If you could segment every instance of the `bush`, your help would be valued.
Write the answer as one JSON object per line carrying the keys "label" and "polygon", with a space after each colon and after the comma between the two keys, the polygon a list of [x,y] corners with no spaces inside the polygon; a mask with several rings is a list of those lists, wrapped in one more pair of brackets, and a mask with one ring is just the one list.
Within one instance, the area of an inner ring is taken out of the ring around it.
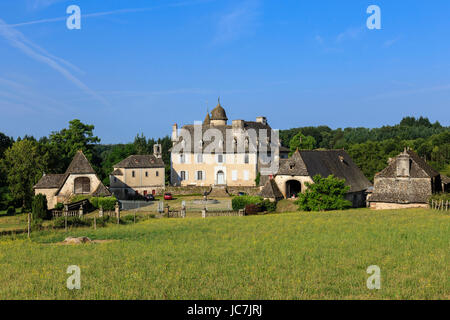
{"label": "bush", "polygon": [[71,198],[71,203],[72,203],[88,199],[89,201],[95,209],[99,209],[101,205],[104,211],[112,211],[115,209],[115,205],[117,201],[117,198],[113,196],[107,197],[95,197],[83,195],[78,195],[80,196],[75,196]]}
{"label": "bush", "polygon": [[37,194],[37,195],[33,197],[32,204],[32,215],[33,219],[49,219],[50,217],[49,212],[47,208],[47,201],[46,196],[41,194]]}
{"label": "bush", "polygon": [[442,199],[444,203],[445,206],[446,201],[450,201],[450,193],[437,193],[439,194],[435,194],[431,196],[430,196],[428,200],[430,205],[431,205],[433,199],[434,200],[440,202]]}
{"label": "bush", "polygon": [[257,196],[237,196],[232,199],[232,209],[235,211],[237,211],[241,209],[244,209],[247,204],[258,204],[262,202],[263,200],[261,197]]}
{"label": "bush", "polygon": [[277,207],[277,202],[271,202],[270,200],[266,199],[261,204],[264,211],[271,212],[275,212]]}
{"label": "bush", "polygon": [[245,206],[245,214],[248,215],[254,215],[259,213],[263,211],[263,209],[260,204],[248,204],[246,205]]}
{"label": "bush", "polygon": [[[76,217],[67,217],[67,226],[70,227],[78,227],[91,226],[93,223],[93,219]],[[65,228],[65,217],[59,217],[55,219],[54,218],[53,225],[56,228]],[[98,226],[98,222],[97,220],[97,224]]]}
{"label": "bush", "polygon": [[59,202],[55,205],[55,208],[53,209],[58,210],[63,210],[64,208],[64,204]]}
{"label": "bush", "polygon": [[344,198],[350,187],[345,185],[345,180],[336,178],[332,175],[331,175],[324,179],[320,174],[313,177],[314,184],[306,182],[305,184],[307,188],[305,193],[300,193],[299,198],[295,203],[299,206],[299,210],[310,211],[339,210],[343,210],[351,207],[352,203]]}
{"label": "bush", "polygon": [[31,222],[31,230],[36,231],[42,230],[43,228],[43,220],[38,218],[37,219],[33,219]]}
{"label": "bush", "polygon": [[15,215],[16,211],[14,207],[13,206],[9,206],[6,212],[6,215],[11,216]]}

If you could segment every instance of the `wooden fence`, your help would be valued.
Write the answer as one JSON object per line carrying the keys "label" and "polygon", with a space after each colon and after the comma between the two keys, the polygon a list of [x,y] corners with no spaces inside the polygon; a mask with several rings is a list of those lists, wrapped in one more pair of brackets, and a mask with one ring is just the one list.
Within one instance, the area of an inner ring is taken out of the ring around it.
{"label": "wooden fence", "polygon": [[431,209],[437,210],[446,211],[449,209],[449,201],[447,200],[436,200],[432,199],[431,202]]}

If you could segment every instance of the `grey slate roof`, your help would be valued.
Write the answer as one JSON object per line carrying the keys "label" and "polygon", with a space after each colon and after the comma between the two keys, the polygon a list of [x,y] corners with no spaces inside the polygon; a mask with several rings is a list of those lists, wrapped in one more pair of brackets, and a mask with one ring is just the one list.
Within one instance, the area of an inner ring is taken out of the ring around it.
{"label": "grey slate roof", "polygon": [[68,174],[95,174],[95,172],[88,160],[82,151],[80,149],[75,155],[72,161],[67,169],[65,173]]}
{"label": "grey slate roof", "polygon": [[65,179],[65,174],[44,174],[38,182],[34,187],[36,189],[46,189],[59,188],[61,184]]}
{"label": "grey slate roof", "polygon": [[[440,174],[429,165],[412,150],[408,150],[405,152],[409,155],[412,162],[410,170],[410,178],[430,178],[438,176]],[[396,171],[398,155],[387,167],[375,175],[375,177],[388,177],[392,178],[396,177]]]}
{"label": "grey slate roof", "polygon": [[350,186],[349,192],[356,192],[366,190],[371,186],[371,184],[358,167],[353,162],[349,155],[343,150],[306,150],[298,151],[298,150],[288,159],[280,159],[280,167],[277,175],[306,176],[312,177],[318,174],[324,177],[326,177],[332,174],[336,177],[341,179],[345,179],[346,185]]}
{"label": "grey slate roof", "polygon": [[132,155],[112,166],[115,168],[162,168],[164,167],[164,163],[162,159],[158,158],[153,155]]}
{"label": "grey slate roof", "polygon": [[274,179],[269,179],[266,183],[261,192],[260,195],[261,196],[264,198],[277,199],[275,200],[281,199],[284,197],[280,190],[279,189]]}

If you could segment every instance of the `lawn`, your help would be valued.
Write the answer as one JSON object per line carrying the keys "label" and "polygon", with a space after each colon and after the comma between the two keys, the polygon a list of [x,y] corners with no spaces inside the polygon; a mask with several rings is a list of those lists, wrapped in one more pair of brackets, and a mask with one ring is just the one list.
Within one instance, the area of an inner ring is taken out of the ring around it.
{"label": "lawn", "polygon": [[[111,226],[99,229],[74,229],[67,234],[63,231],[33,233],[30,241],[24,235],[0,237],[0,300],[5,299],[450,299],[450,214],[424,209],[415,209],[391,211],[373,211],[365,209],[338,212],[316,213],[288,213],[257,216],[172,219],[149,219],[134,225]],[[366,270],[369,265],[378,265],[381,269],[381,290],[369,290],[366,285],[367,275]],[[81,269],[81,289],[70,291],[66,287],[68,265],[78,265]],[[58,245],[68,235],[115,241],[100,244]]]}

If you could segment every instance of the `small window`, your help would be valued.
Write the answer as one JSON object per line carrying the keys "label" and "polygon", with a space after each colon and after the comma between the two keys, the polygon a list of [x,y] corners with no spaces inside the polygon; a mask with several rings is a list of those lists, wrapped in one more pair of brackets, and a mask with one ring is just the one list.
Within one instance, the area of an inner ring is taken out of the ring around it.
{"label": "small window", "polygon": [[202,163],[203,161],[203,154],[199,153],[201,154],[197,154],[197,163]]}
{"label": "small window", "polygon": [[187,180],[186,179],[186,172],[185,171],[181,171],[180,173],[180,177],[181,181]]}
{"label": "small window", "polygon": [[180,163],[185,163],[185,155],[184,154],[180,154]]}
{"label": "small window", "polygon": [[224,155],[220,154],[218,156],[218,163],[223,163],[223,156]]}
{"label": "small window", "polygon": [[237,170],[233,170],[232,173],[232,181],[236,181],[238,178],[238,174]]}
{"label": "small window", "polygon": [[244,180],[248,181],[249,179],[249,171],[248,170],[244,170],[243,174],[244,172]]}
{"label": "small window", "polygon": [[135,177],[135,171],[132,171],[132,177]]}
{"label": "small window", "polygon": [[245,164],[248,164],[249,162],[249,155],[247,154],[245,154],[244,159]]}
{"label": "small window", "polygon": [[148,176],[148,172],[146,170],[145,175],[147,178]]}
{"label": "small window", "polygon": [[114,182],[117,182],[117,178],[115,176],[114,178]]}
{"label": "small window", "polygon": [[158,178],[159,175],[159,171],[156,171],[156,175]]}
{"label": "small window", "polygon": [[199,181],[203,180],[203,172],[201,171],[197,171],[197,180],[201,180]]}

